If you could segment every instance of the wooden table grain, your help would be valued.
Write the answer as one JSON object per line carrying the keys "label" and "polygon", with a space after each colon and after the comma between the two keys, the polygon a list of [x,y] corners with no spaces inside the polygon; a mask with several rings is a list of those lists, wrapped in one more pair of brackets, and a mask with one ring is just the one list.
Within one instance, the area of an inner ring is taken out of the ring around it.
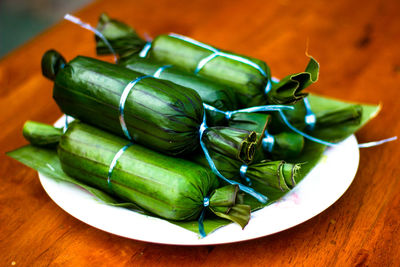
{"label": "wooden table grain", "polygon": [[[20,130],[27,119],[51,123],[62,115],[51,97],[52,84],[41,75],[40,58],[47,49],[54,48],[70,59],[77,55],[95,56],[93,34],[59,18],[61,22],[0,60],[0,266],[117,266],[121,265],[146,266],[400,266],[400,170],[398,161],[400,157],[399,141],[361,151],[360,167],[353,183],[343,197],[321,214],[300,225],[277,234],[245,242],[217,246],[183,247],[152,244],[122,238],[93,228],[77,220],[59,208],[46,194],[40,184],[36,172],[7,157],[4,153],[25,144]],[[400,134],[399,112],[400,80],[400,2],[396,0],[342,1],[292,1],[249,1],[227,0],[219,1],[137,0],[133,1],[97,1],[75,14],[94,25],[98,16],[103,11],[136,27],[140,33],[152,36],[168,32],[177,32],[214,45],[265,60],[270,66],[274,76],[281,77],[289,73],[303,70],[307,62],[306,49],[321,63],[320,81],[308,91],[351,101],[383,104],[380,115],[356,134],[361,143]]]}

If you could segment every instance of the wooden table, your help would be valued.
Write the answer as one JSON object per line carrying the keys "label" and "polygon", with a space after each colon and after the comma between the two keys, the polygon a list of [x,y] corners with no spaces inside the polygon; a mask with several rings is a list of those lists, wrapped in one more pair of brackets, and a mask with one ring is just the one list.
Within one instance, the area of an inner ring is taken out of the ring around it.
{"label": "wooden table", "polygon": [[[7,56],[0,63],[0,178],[0,265],[39,266],[45,265],[90,266],[134,265],[143,266],[188,266],[192,265],[213,266],[279,266],[283,265],[326,266],[400,266],[400,194],[399,141],[361,151],[360,167],[353,183],[341,199],[321,214],[298,226],[274,235],[242,243],[201,247],[181,247],[151,244],[118,237],[93,228],[77,220],[59,208],[46,194],[40,184],[36,172],[5,156],[4,152],[14,149],[26,143],[21,134],[21,126],[28,119],[51,123],[62,115],[51,97],[52,84],[40,74],[40,59],[45,50],[54,47],[70,59],[77,55],[95,56],[93,35],[71,23],[63,21]],[[132,1],[98,1],[76,14],[95,26],[98,15],[104,11],[136,27],[141,34],[146,33],[152,36],[168,32],[177,32],[214,45],[265,60],[270,65],[274,76],[281,77],[289,73],[303,70],[307,61],[305,54],[307,41],[309,43],[308,51],[321,63],[320,81],[309,89],[313,92],[352,101],[384,104],[380,115],[356,134],[361,143],[400,134],[399,112],[400,50],[400,2],[396,0],[384,1],[286,1],[211,1],[147,1]]]}

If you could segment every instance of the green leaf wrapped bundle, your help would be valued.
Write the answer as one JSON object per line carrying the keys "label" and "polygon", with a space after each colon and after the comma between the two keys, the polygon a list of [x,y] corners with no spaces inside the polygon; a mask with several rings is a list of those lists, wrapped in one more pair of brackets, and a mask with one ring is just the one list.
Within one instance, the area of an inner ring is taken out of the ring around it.
{"label": "green leaf wrapped bundle", "polygon": [[[186,37],[171,34],[169,35],[159,35],[152,41],[150,49],[146,52],[150,58],[166,64],[171,64],[191,73],[199,74],[201,76],[222,84],[225,84],[234,89],[238,97],[240,107],[245,107],[269,104],[292,104],[302,99],[307,94],[302,93],[300,88],[286,87],[271,88],[271,77],[269,68],[263,61],[253,58],[219,50]],[[140,38],[132,28],[121,22],[110,18],[106,15],[102,14],[99,19],[97,30],[101,32],[119,56],[124,60],[134,55],[141,54],[141,51],[146,51],[146,42]],[[96,37],[98,54],[109,54],[110,52],[106,44],[101,39]]]}
{"label": "green leaf wrapped bundle", "polygon": [[207,128],[204,136],[203,141],[208,144],[208,148],[214,151],[222,154],[228,156],[233,159],[240,160],[241,162],[248,163],[252,161],[255,153],[257,141],[257,134],[253,131],[249,131],[241,129],[236,128],[224,127],[215,127]]}
{"label": "green leaf wrapped bundle", "polygon": [[[191,162],[179,158],[175,158],[160,154],[136,144],[126,147],[127,141],[123,139],[83,123],[73,122],[64,134],[60,133],[60,141],[57,149],[62,168],[65,173],[84,183],[95,187],[109,194],[117,196],[123,200],[135,203],[151,213],[166,219],[175,220],[190,220],[197,219],[204,208],[203,200],[209,196],[209,209],[217,216],[233,221],[244,227],[250,219],[250,207],[237,203],[238,186],[232,185],[218,188],[218,181],[214,174],[206,168]],[[49,134],[56,131],[52,126],[40,124],[33,122],[27,122],[24,127],[24,134],[34,144],[36,139],[46,139]]]}
{"label": "green leaf wrapped bundle", "polygon": [[[301,164],[291,163],[287,163],[281,160],[277,161],[267,161],[265,160],[258,163],[252,163],[248,165],[243,165],[240,162],[224,156],[218,153],[212,153],[211,156],[215,164],[221,173],[226,177],[240,181],[246,184],[262,194],[267,196],[270,200],[275,200],[283,195],[281,193],[289,192],[296,184],[296,180],[300,169]],[[193,161],[206,167],[207,162],[202,155],[197,155],[193,157]]]}
{"label": "green leaf wrapped bundle", "polygon": [[131,57],[121,59],[118,64],[126,67],[134,71],[149,75],[157,74],[158,78],[168,80],[182,86],[195,90],[200,96],[203,102],[222,110],[234,110],[238,108],[236,97],[232,89],[228,87],[198,76],[188,72],[183,71],[180,69],[171,65],[166,65],[151,59],[146,58],[142,58],[136,55],[129,56]]}
{"label": "green leaf wrapped bundle", "polygon": [[[85,122],[117,134],[129,137],[139,143],[156,150],[171,155],[178,155],[193,151],[199,146],[199,129],[203,119],[204,111],[201,98],[194,90],[177,85],[171,82],[154,78],[148,76],[140,81],[141,74],[120,66],[90,58],[78,56],[67,64],[60,54],[55,51],[51,50],[44,54],[42,61],[42,71],[45,76],[54,80],[53,96],[62,111]],[[208,128],[202,136],[206,139],[205,144],[213,149],[232,144],[232,141],[236,142],[234,147],[240,150],[227,154],[241,156],[236,158],[245,162],[253,156],[248,153],[254,151],[248,148],[249,139],[253,139],[254,133],[250,132],[246,134],[241,130],[229,129],[230,134],[237,133],[235,138],[226,138],[227,130]],[[125,96],[125,107],[121,110],[121,101],[127,88],[133,80],[138,81]],[[209,132],[213,137],[207,138]],[[241,141],[238,136],[242,137]]]}
{"label": "green leaf wrapped bundle", "polygon": [[[321,111],[314,113],[315,117],[315,122],[312,131],[318,131],[324,129],[334,129],[340,126],[348,125],[359,125],[361,122],[363,110],[362,105],[350,105],[332,110],[333,109],[326,110],[322,109]],[[294,110],[282,111],[288,121],[296,128],[300,130],[307,130],[308,125],[306,122],[307,109],[304,104],[299,102],[294,105],[295,109]],[[273,117],[271,128],[278,132],[288,130],[286,125],[279,114],[274,114]]]}
{"label": "green leaf wrapped bundle", "polygon": [[255,157],[255,161],[259,161],[267,158],[270,159],[279,160],[283,159],[285,160],[294,159],[299,156],[303,149],[304,145],[304,137],[299,134],[292,132],[283,132],[272,135],[268,132],[270,128],[269,123],[271,120],[271,115],[263,113],[236,113],[229,119],[228,124],[231,127],[249,130],[251,129],[256,132],[260,140],[257,142],[261,143],[260,149],[257,150]]}
{"label": "green leaf wrapped bundle", "polygon": [[29,141],[32,145],[37,146],[51,148],[55,148],[60,141],[63,130],[58,128],[50,127],[48,125],[39,123],[30,123],[29,121],[24,125],[30,127],[24,127],[23,131],[23,135],[25,139]]}

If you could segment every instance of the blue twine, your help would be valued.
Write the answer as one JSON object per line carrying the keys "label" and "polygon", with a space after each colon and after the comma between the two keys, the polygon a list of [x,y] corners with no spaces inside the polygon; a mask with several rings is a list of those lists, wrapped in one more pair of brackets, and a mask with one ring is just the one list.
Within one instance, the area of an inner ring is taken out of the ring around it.
{"label": "blue twine", "polygon": [[161,73],[166,69],[170,68],[173,66],[171,65],[165,65],[157,69],[155,73],[154,72],[153,77],[158,78],[160,78]]}
{"label": "blue twine", "polygon": [[272,88],[272,84],[270,79],[268,79],[267,84],[264,91],[265,94],[268,94]]}
{"label": "blue twine", "polygon": [[[328,146],[336,146],[339,144],[326,141],[320,139],[307,134],[299,130],[290,123],[282,111],[278,111],[282,119],[288,128],[297,133],[301,135],[305,138],[314,142],[322,144]],[[316,116],[312,111],[311,106],[307,97],[306,96],[303,100],[304,105],[306,110],[306,115],[304,119],[308,129],[312,131],[315,127],[316,121]],[[273,77],[271,78],[272,82],[276,84],[280,82],[279,78]]]}
{"label": "blue twine", "polygon": [[275,140],[274,136],[270,134],[269,134],[267,130],[265,130],[264,135],[265,136],[262,140],[262,146],[264,150],[270,153],[272,152],[274,146]]}
{"label": "blue twine", "polygon": [[201,123],[199,131],[200,145],[205,155],[206,159],[209,164],[211,169],[214,174],[226,182],[230,184],[238,185],[239,189],[255,198],[260,202],[265,204],[268,200],[268,198],[267,197],[257,192],[253,189],[235,181],[227,179],[219,172],[214,163],[203,141],[202,140],[203,135],[205,130],[208,128],[206,124],[206,116],[204,111],[203,118],[203,122]]}
{"label": "blue twine", "polygon": [[251,179],[246,176],[247,168],[248,170],[248,165],[242,165],[240,168],[240,177],[247,182],[250,187],[252,184]]}
{"label": "blue twine", "polygon": [[220,50],[209,45],[200,42],[188,37],[173,33],[170,33],[169,36],[185,41],[203,48],[213,52],[213,53],[199,61],[195,69],[194,74],[198,74],[205,65],[206,64],[213,59],[219,56],[234,60],[250,66],[256,69],[267,79],[267,83],[265,89],[266,94],[271,90],[272,86],[270,78],[266,73],[259,65],[248,59],[243,57],[227,53]]}
{"label": "blue twine", "polygon": [[307,126],[307,129],[311,131],[314,130],[316,122],[316,115],[312,112],[311,107],[307,96],[303,100],[306,111],[305,122]]}
{"label": "blue twine", "polygon": [[291,106],[281,105],[272,105],[256,106],[248,108],[231,111],[223,111],[205,103],[203,103],[204,108],[208,110],[224,114],[226,119],[229,120],[232,116],[233,115],[237,113],[245,113],[264,112],[273,111],[288,110],[292,110],[295,108]]}
{"label": "blue twine", "polygon": [[380,145],[385,143],[388,142],[394,141],[397,140],[397,136],[392,136],[394,137],[387,138],[382,140],[369,142],[360,144],[357,146],[360,148],[367,148]]}
{"label": "blue twine", "polygon": [[[217,56],[220,56],[228,58],[251,66],[255,68],[266,78],[268,78],[266,73],[265,72],[259,65],[255,63],[250,60],[240,56],[234,55],[228,53],[222,52],[220,50],[213,47],[200,42],[188,37],[173,33],[172,32],[169,36],[185,41],[203,48],[208,50],[216,54],[213,58]],[[208,57],[199,62],[198,66],[195,71],[196,75],[201,69],[211,58],[206,61],[205,61]],[[206,63],[202,63],[203,60]]]}
{"label": "blue twine", "polygon": [[112,190],[111,179],[113,171],[116,165],[118,160],[121,156],[129,147],[133,145],[133,143],[129,143],[123,147],[117,152],[112,161],[109,168],[107,180],[108,185],[111,190]]}
{"label": "blue twine", "polygon": [[322,140],[315,137],[309,135],[299,130],[292,125],[288,120],[282,111],[279,111],[279,113],[282,119],[288,128],[289,128],[293,131],[314,142],[322,144],[328,146],[337,146],[338,144],[339,143],[334,143]]}
{"label": "blue twine", "polygon": [[271,79],[272,83],[277,84],[280,82],[280,79],[279,79],[275,77],[271,77]]}
{"label": "blue twine", "polygon": [[[315,114],[312,112],[310,103],[309,102],[308,97],[305,97],[303,100],[306,111],[305,122],[307,126],[307,129],[311,131],[314,130],[316,123],[317,119]],[[366,143],[358,144],[359,149],[360,148],[366,148],[376,146],[392,141],[397,140],[397,136],[396,136],[385,139]],[[313,136],[311,140],[308,135],[308,137],[303,133],[302,135],[312,141],[316,142],[317,139],[321,144],[325,144],[329,146],[337,145],[340,143],[334,143],[328,142],[314,137]]]}
{"label": "blue twine", "polygon": [[144,58],[146,57],[151,48],[152,44],[151,40],[150,42],[149,40],[144,46],[140,53],[139,52],[139,57]]}
{"label": "blue twine", "polygon": [[152,78],[152,76],[148,75],[144,75],[146,76],[141,76],[132,81],[128,83],[124,89],[120,99],[119,108],[120,115],[119,116],[120,124],[123,132],[126,137],[130,140],[132,140],[132,138],[127,128],[124,115],[125,103],[128,96],[131,90],[137,83],[143,79],[148,78]]}
{"label": "blue twine", "polygon": [[210,200],[209,197],[205,196],[203,200],[203,207],[202,211],[198,220],[198,226],[199,232],[202,238],[204,238],[206,235],[204,228],[204,222],[203,224],[205,213],[206,213],[206,209],[209,205],[210,204]]}
{"label": "blue twine", "polygon": [[88,30],[92,32],[102,40],[106,45],[109,49],[112,54],[113,54],[114,60],[117,64],[118,60],[118,58],[116,53],[114,49],[113,49],[111,45],[102,33],[95,28],[93,27],[89,24],[82,21],[78,18],[74,16],[67,13],[66,15],[65,13],[64,19],[69,21],[82,27],[83,28]]}
{"label": "blue twine", "polygon": [[[282,111],[283,110],[278,111],[283,121],[289,129],[301,135],[305,138],[311,141],[324,145],[332,147],[338,146],[341,143],[336,143],[330,142],[314,137],[299,130],[290,123]],[[397,140],[397,136],[394,136],[389,138],[377,141],[375,141],[359,144],[358,145],[359,148],[367,148],[380,145],[389,142]]]}
{"label": "blue twine", "polygon": [[[308,139],[314,142],[333,147],[338,145],[340,143],[335,143],[322,140],[318,138],[314,137],[299,130],[290,123],[284,114],[282,110],[292,110],[295,108],[291,106],[279,105],[273,105],[257,106],[239,110],[231,111],[223,111],[216,108],[210,105],[203,103],[204,108],[208,110],[224,114],[226,119],[229,120],[232,116],[234,114],[242,112],[245,113],[259,112],[268,111],[278,111],[282,119],[288,128],[297,133]],[[376,146],[388,142],[396,140],[397,136],[377,141],[360,144],[359,143],[358,147],[363,148]],[[272,152],[274,142],[271,140],[275,138],[274,137],[266,133],[266,137],[262,141],[263,148],[272,149],[267,151]],[[275,82],[279,81],[273,77],[273,81]],[[308,105],[309,103],[307,99]]]}

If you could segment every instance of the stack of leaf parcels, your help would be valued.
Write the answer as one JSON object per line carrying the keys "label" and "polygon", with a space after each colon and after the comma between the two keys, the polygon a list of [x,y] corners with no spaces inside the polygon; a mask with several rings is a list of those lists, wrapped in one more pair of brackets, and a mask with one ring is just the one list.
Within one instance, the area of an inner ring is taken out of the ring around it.
{"label": "stack of leaf parcels", "polygon": [[[71,182],[84,186],[109,203],[129,203],[132,210],[166,219],[179,225],[181,221],[199,220],[199,233],[203,235],[232,220],[244,228],[250,219],[250,211],[264,206],[286,194],[311,170],[321,156],[325,146],[305,139],[302,132],[330,142],[340,141],[354,132],[369,119],[376,107],[345,103],[307,94],[302,91],[318,79],[319,64],[311,58],[304,72],[289,75],[280,81],[272,79],[268,66],[260,60],[216,49],[183,36],[173,34],[157,36],[151,43],[142,40],[132,28],[103,14],[97,28],[105,38],[96,38],[97,54],[110,54],[109,43],[118,56],[119,62],[114,64],[87,57],[79,56],[68,62],[55,50],[46,51],[42,60],[42,74],[54,82],[53,97],[62,112],[77,119],[62,129],[35,122],[25,123],[23,134],[31,145],[9,153],[9,155],[40,171],[43,164],[28,157],[28,150],[40,155],[53,155]],[[291,108],[266,112],[254,112],[253,106],[285,105]],[[312,110],[313,121],[305,120]],[[299,130],[294,132],[289,126]],[[193,230],[183,223],[183,227]]]}

